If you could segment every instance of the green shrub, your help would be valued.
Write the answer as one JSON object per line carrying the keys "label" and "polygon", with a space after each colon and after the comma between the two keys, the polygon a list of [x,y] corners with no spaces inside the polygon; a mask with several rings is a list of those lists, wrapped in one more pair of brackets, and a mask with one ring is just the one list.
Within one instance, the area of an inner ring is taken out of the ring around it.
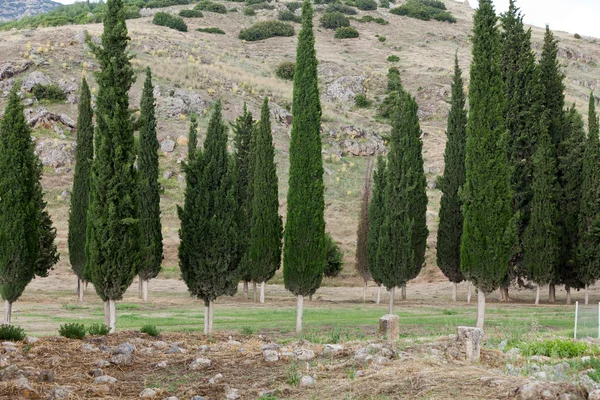
{"label": "green shrub", "polygon": [[378,36],[378,40],[383,43],[384,42],[386,41],[386,37],[384,36]]}
{"label": "green shrub", "polygon": [[388,8],[389,10],[390,6],[390,1],[388,0],[380,0],[380,7],[383,8]]}
{"label": "green shrub", "polygon": [[327,232],[325,236],[326,257],[326,261],[324,275],[326,277],[335,277],[339,275],[343,268],[343,254],[339,245],[336,241],[334,241],[331,235]]}
{"label": "green shrub", "polygon": [[372,101],[367,99],[366,95],[360,93],[354,96],[354,98],[355,106],[359,108],[366,108],[371,106],[372,102]]}
{"label": "green shrub", "polygon": [[140,9],[139,7],[135,6],[129,6],[125,8],[125,18],[128,19],[134,19],[141,18]]}
{"label": "green shrub", "polygon": [[61,325],[59,331],[59,335],[71,339],[83,339],[86,334],[86,330],[84,325],[76,323],[66,323],[68,324]]}
{"label": "green shrub", "polygon": [[387,61],[392,62],[398,62],[400,60],[399,56],[395,55],[390,55],[389,57],[388,55]]}
{"label": "green shrub", "polygon": [[216,34],[225,34],[225,32],[219,28],[215,27],[208,27],[206,28],[197,28],[196,31],[207,33]]}
{"label": "green shrub", "polygon": [[218,13],[225,14],[226,14],[227,10],[225,6],[221,4],[213,2],[209,0],[201,0],[194,8],[194,10],[198,10]]}
{"label": "green shrub", "polygon": [[333,3],[328,6],[325,10],[326,13],[340,12],[347,15],[356,15],[357,13],[356,9],[352,7],[345,4],[339,3]]}
{"label": "green shrub", "polygon": [[285,3],[285,6],[290,10],[288,11],[294,12],[302,7],[302,3],[300,2],[287,2],[289,3]]}
{"label": "green shrub", "polygon": [[91,324],[87,329],[88,334],[91,335],[106,335],[108,334],[110,330],[109,329],[106,325],[102,324]]}
{"label": "green shrub", "polygon": [[140,330],[141,333],[144,333],[149,335],[150,336],[154,337],[159,336],[160,332],[155,325],[147,324],[143,326],[142,326]]}
{"label": "green shrub", "polygon": [[243,14],[247,16],[255,16],[256,14],[254,8],[250,7],[246,7],[244,10]]}
{"label": "green shrub", "polygon": [[330,4],[340,1],[338,0],[314,0],[314,4]]}
{"label": "green shrub", "polygon": [[377,8],[377,2],[374,0],[355,0],[354,5],[359,9],[365,11],[372,10],[376,10]]}
{"label": "green shrub", "polygon": [[245,0],[245,3],[248,5],[253,5],[261,3],[265,1],[266,0]]}
{"label": "green shrub", "polygon": [[388,77],[387,87],[387,91],[390,92],[397,92],[402,91],[402,85],[399,68],[395,67],[390,67],[388,70],[387,79]]}
{"label": "green shrub", "polygon": [[281,21],[276,21],[272,20],[268,21],[259,22],[247,29],[240,31],[238,38],[242,40],[251,41],[257,41],[279,36],[288,37],[294,35],[294,27]]}
{"label": "green shrub", "polygon": [[149,1],[140,3],[146,8],[162,8],[175,5],[184,5],[191,4],[193,0],[151,0]]}
{"label": "green shrub", "polygon": [[320,19],[320,23],[323,28],[330,29],[334,30],[340,27],[347,27],[351,25],[347,17],[340,12],[332,12],[330,13],[326,13],[322,15]]}
{"label": "green shrub", "polygon": [[548,340],[533,342],[522,342],[517,344],[516,347],[520,349],[522,355],[526,357],[537,355],[558,358],[568,358],[579,357],[589,355],[596,355],[600,354],[600,349],[598,346],[589,344],[585,342],[575,342],[570,340],[560,339],[552,339]]}
{"label": "green shrub", "polygon": [[334,38],[339,39],[355,38],[359,37],[359,32],[354,27],[350,26],[346,27],[340,27],[336,29],[335,33]]}
{"label": "green shrub", "polygon": [[179,12],[179,16],[181,17],[190,18],[198,18],[203,17],[203,13],[199,10],[189,9],[185,9],[187,10],[182,10]]}
{"label": "green shrub", "polygon": [[361,23],[373,22],[377,23],[381,25],[386,25],[390,23],[386,20],[380,17],[375,18],[369,15],[366,15],[358,19],[353,19]]}
{"label": "green shrub", "polygon": [[66,101],[67,97],[66,95],[59,86],[54,84],[44,85],[37,83],[32,89],[32,91],[37,100],[40,101],[45,100],[51,102],[57,102]]}
{"label": "green shrub", "polygon": [[293,62],[287,61],[285,62],[281,62],[277,67],[275,71],[276,76],[280,78],[281,79],[288,80],[292,81],[294,79],[295,67],[295,63]]}
{"label": "green shrub", "polygon": [[438,0],[421,0],[421,1],[424,5],[442,10],[446,10],[446,6],[445,5],[442,1]]}
{"label": "green shrub", "polygon": [[390,119],[395,108],[396,102],[398,98],[398,92],[391,92],[382,102],[378,107],[377,112],[377,116],[384,119]]}
{"label": "green shrub", "polygon": [[301,16],[299,16],[288,10],[283,10],[285,11],[280,11],[278,15],[278,19],[281,21],[290,21],[298,23],[300,23],[302,19]]}
{"label": "green shrub", "polygon": [[581,35],[577,33],[575,33],[574,36],[575,39],[581,39]]}
{"label": "green shrub", "polygon": [[154,25],[165,26],[183,32],[187,32],[187,26],[183,20],[183,19],[177,16],[163,12],[159,12],[154,15],[152,22]]}
{"label": "green shrub", "polygon": [[24,340],[26,336],[25,331],[21,328],[17,326],[12,325],[2,324],[0,327],[0,341],[20,341]]}
{"label": "green shrub", "polygon": [[[445,6],[440,2],[433,0],[407,0],[406,3],[396,8],[390,10],[390,13],[398,15],[406,16],[427,21],[431,19],[453,23],[457,20],[447,11],[445,11]],[[439,7],[439,2],[444,8]]]}

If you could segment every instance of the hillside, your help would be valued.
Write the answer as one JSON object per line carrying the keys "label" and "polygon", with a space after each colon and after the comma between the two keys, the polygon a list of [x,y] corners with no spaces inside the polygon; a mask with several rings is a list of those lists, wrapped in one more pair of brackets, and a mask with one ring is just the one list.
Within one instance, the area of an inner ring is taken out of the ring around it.
{"label": "hillside", "polygon": [[47,12],[61,5],[59,3],[49,0],[0,0],[0,22],[7,21],[16,20],[26,16],[32,16],[38,14]]}
{"label": "hillside", "polygon": [[[418,98],[423,135],[425,168],[427,173],[429,203],[427,216],[430,233],[426,268],[418,279],[430,281],[441,277],[435,266],[435,242],[440,193],[435,187],[436,178],[442,173],[446,121],[454,55],[457,51],[467,81],[473,10],[465,3],[445,1],[447,8],[458,19],[456,24],[434,21],[423,21],[390,14],[388,9],[380,8],[375,11],[360,11],[356,18],[366,15],[385,18],[389,25],[351,21],[360,33],[360,38],[348,40],[333,39],[333,31],[321,28],[315,30],[324,117],[323,128],[327,228],[344,249],[347,263],[342,280],[352,282],[357,219],[363,176],[368,158],[384,150],[384,137],[390,126],[375,120],[375,106],[364,109],[354,107],[353,96],[363,92],[376,103],[384,99],[387,69],[394,65],[400,69],[405,87]],[[297,35],[245,43],[237,38],[238,32],[258,21],[277,18],[278,9],[285,9],[284,3],[274,3],[275,10],[257,10],[255,17],[242,15],[244,4],[225,2],[226,8],[239,11],[222,14],[204,12],[204,18],[186,19],[189,29],[186,33],[152,25],[150,16],[156,9],[146,11],[143,18],[128,20],[134,66],[139,77],[131,91],[132,107],[139,105],[144,67],[151,66],[155,79],[159,119],[158,133],[161,144],[162,208],[165,254],[165,275],[176,277],[178,233],[177,205],[183,202],[183,178],[179,164],[185,158],[189,114],[199,112],[201,128],[205,128],[210,105],[219,98],[223,101],[225,118],[232,120],[241,112],[244,100],[257,117],[263,96],[268,95],[272,100],[274,138],[280,183],[280,209],[285,218],[288,170],[289,114],[286,110],[291,102],[292,84],[275,77],[274,71],[278,62],[294,60],[299,24],[294,24]],[[16,79],[22,79],[26,90],[36,82],[60,84],[70,100],[63,104],[39,104],[30,93],[22,92],[37,142],[36,147],[45,164],[44,187],[57,230],[61,258],[57,274],[70,274],[66,241],[69,198],[73,174],[74,121],[77,117],[77,87],[83,71],[89,77],[94,92],[93,72],[97,65],[83,43],[85,28],[96,39],[101,34],[102,24],[90,24],[0,32],[0,91],[0,108],[4,108],[8,91]],[[569,34],[557,32],[567,85],[567,101],[585,111],[590,89],[600,89],[600,45],[591,39],[576,39]],[[200,27],[220,27],[226,35],[206,34],[194,30]],[[533,28],[534,49],[541,49],[543,29]],[[166,8],[170,13],[193,7],[188,5]],[[322,6],[316,6],[315,27],[318,23]],[[389,55],[399,55],[400,62],[387,62]]]}

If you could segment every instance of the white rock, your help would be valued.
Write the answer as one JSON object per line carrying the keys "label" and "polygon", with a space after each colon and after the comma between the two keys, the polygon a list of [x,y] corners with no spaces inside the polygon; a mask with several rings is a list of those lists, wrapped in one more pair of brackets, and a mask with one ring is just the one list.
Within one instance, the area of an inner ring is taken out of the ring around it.
{"label": "white rock", "polygon": [[166,361],[162,361],[158,363],[157,362],[156,367],[161,368],[167,368],[167,363]]}
{"label": "white rock", "polygon": [[238,389],[233,388],[229,388],[226,393],[225,396],[227,400],[236,400],[241,398],[241,397],[238,392]]}
{"label": "white rock", "polygon": [[303,376],[302,376],[299,383],[301,387],[306,387],[313,386],[315,383],[315,381],[311,376],[305,375]]}
{"label": "white rock", "polygon": [[594,390],[588,394],[588,400],[600,400],[600,390]]}
{"label": "white rock", "polygon": [[148,388],[146,388],[141,392],[139,397],[142,398],[151,398],[155,397],[157,393],[154,389]]}
{"label": "white rock", "polygon": [[279,360],[279,355],[277,351],[273,350],[264,350],[263,353],[263,355],[265,359],[265,361],[270,362],[275,362]]}
{"label": "white rock", "polygon": [[219,373],[217,374],[209,380],[209,384],[213,385],[217,383],[219,380],[223,378],[223,375]]}
{"label": "white rock", "polygon": [[338,354],[342,352],[344,348],[344,346],[339,344],[326,344],[323,349],[322,353],[324,354],[322,355],[334,355]]}
{"label": "white rock", "polygon": [[315,352],[309,349],[304,349],[300,348],[295,350],[294,353],[295,354],[297,359],[301,361],[309,361],[315,359]]}
{"label": "white rock", "polygon": [[113,377],[107,375],[103,375],[103,376],[96,377],[94,380],[95,383],[116,383],[117,381],[117,379]]}
{"label": "white rock", "polygon": [[198,358],[192,362],[188,367],[192,370],[197,370],[206,368],[210,367],[212,363],[210,359],[202,358]]}

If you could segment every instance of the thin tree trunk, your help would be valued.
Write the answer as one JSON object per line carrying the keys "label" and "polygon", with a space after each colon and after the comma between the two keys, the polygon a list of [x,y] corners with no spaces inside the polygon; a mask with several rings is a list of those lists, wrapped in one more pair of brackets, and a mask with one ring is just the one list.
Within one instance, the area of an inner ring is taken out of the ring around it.
{"label": "thin tree trunk", "polygon": [[479,328],[483,328],[484,324],[485,312],[485,294],[480,288],[478,291],[478,307],[477,320],[476,327]]}
{"label": "thin tree trunk", "polygon": [[454,302],[458,301],[457,300],[457,283],[453,283],[452,300]]}
{"label": "thin tree trunk", "polygon": [[402,300],[406,300],[407,297],[406,292],[406,283],[401,286],[401,298]]}
{"label": "thin tree trunk", "polygon": [[469,304],[471,303],[471,299],[472,287],[470,280],[468,283],[467,301],[468,305]]}
{"label": "thin tree trunk", "polygon": [[541,288],[540,285],[537,285],[536,296],[535,304],[536,306],[539,305],[540,296],[540,292]]}
{"label": "thin tree trunk", "polygon": [[204,318],[204,334],[207,335],[208,335],[209,316],[209,307],[205,305]]}
{"label": "thin tree trunk", "polygon": [[313,299],[313,294],[310,294],[309,297],[309,301],[312,301]]}
{"label": "thin tree trunk", "polygon": [[104,320],[104,324],[106,327],[110,327],[110,312],[109,303],[107,299],[104,303],[104,313],[105,315]]}
{"label": "thin tree trunk", "polygon": [[366,279],[364,282],[363,291],[363,303],[366,302],[366,296],[368,283]]}
{"label": "thin tree trunk", "polygon": [[79,296],[82,289],[81,281],[78,277],[77,293],[78,297]]}
{"label": "thin tree trunk", "polygon": [[80,279],[78,279],[78,292],[79,302],[83,302],[84,300],[84,282]]}
{"label": "thin tree trunk", "polygon": [[265,281],[261,282],[260,293],[260,302],[261,304],[264,303],[265,295]]}
{"label": "thin tree trunk", "polygon": [[504,296],[504,300],[507,302],[511,301],[510,297],[509,296],[509,290],[508,286],[503,288],[502,288]]}
{"label": "thin tree trunk", "polygon": [[5,300],[4,303],[4,324],[9,325],[11,324],[12,308],[12,303],[7,300]]}
{"label": "thin tree trunk", "polygon": [[395,287],[393,287],[390,291],[390,296],[389,309],[388,314],[393,314],[394,297],[395,293]]}
{"label": "thin tree trunk", "polygon": [[109,300],[109,311],[110,315],[109,319],[110,323],[109,329],[110,327],[110,333],[115,333],[116,331],[116,304],[115,300]]}
{"label": "thin tree trunk", "polygon": [[138,298],[143,298],[143,285],[141,277],[138,276]]}
{"label": "thin tree trunk", "polygon": [[588,284],[586,284],[585,287],[585,305],[588,305],[589,296],[588,295]]}
{"label": "thin tree trunk", "polygon": [[257,286],[256,282],[253,282],[253,301],[256,302],[257,300]]}
{"label": "thin tree trunk", "polygon": [[503,302],[505,301],[505,297],[504,292],[502,287],[501,287],[498,289],[500,297],[500,301]]}
{"label": "thin tree trunk", "polygon": [[549,303],[555,303],[556,299],[556,285],[553,283],[552,282],[549,286]]}
{"label": "thin tree trunk", "polygon": [[142,283],[142,297],[144,302],[146,303],[148,300],[148,287],[149,281],[147,280],[143,280]]}
{"label": "thin tree trunk", "polygon": [[210,301],[209,306],[209,323],[208,328],[209,336],[212,336],[213,329],[214,309],[214,301]]}
{"label": "thin tree trunk", "polygon": [[297,302],[297,312],[296,329],[296,333],[300,333],[302,330],[303,310],[303,297],[302,295],[298,295]]}
{"label": "thin tree trunk", "polygon": [[246,300],[247,299],[249,298],[248,281],[244,281],[243,284],[243,291],[245,295]]}
{"label": "thin tree trunk", "polygon": [[378,285],[378,289],[377,293],[376,304],[380,305],[381,293],[381,285]]}

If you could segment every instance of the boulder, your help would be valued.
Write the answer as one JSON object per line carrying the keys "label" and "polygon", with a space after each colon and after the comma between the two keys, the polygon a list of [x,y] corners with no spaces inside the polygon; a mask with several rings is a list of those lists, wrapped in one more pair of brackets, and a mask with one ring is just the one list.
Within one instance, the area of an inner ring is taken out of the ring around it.
{"label": "boulder", "polygon": [[[51,140],[45,141],[39,140],[36,145],[35,151],[44,166],[49,166],[53,168],[58,168],[71,165],[74,163],[74,149],[70,144],[58,141]],[[85,349],[82,345],[82,351],[95,351],[87,348]],[[94,346],[88,345],[92,347]]]}
{"label": "boulder", "polygon": [[67,400],[71,398],[71,393],[72,395],[73,388],[69,386],[54,386],[56,387],[52,388],[49,394],[49,400]]}
{"label": "boulder", "polygon": [[272,103],[270,107],[270,113],[271,115],[277,122],[282,123],[288,126],[291,125],[292,121],[292,114],[287,110],[286,109]]}
{"label": "boulder", "polygon": [[197,358],[189,365],[189,369],[194,370],[198,370],[210,367],[212,363],[210,359],[202,358]]}
{"label": "boulder", "polygon": [[31,92],[34,86],[38,84],[45,85],[49,85],[53,83],[51,78],[47,75],[39,71],[35,71],[29,75],[23,80],[21,88],[27,92]]}
{"label": "boulder", "polygon": [[398,340],[399,336],[399,316],[391,314],[387,314],[380,318],[379,323],[379,334],[383,336],[387,340]]}
{"label": "boulder", "polygon": [[97,376],[94,380],[94,383],[98,384],[107,383],[112,384],[117,382],[117,379],[113,377],[107,375],[103,375],[98,377]]}
{"label": "boulder", "polygon": [[75,121],[65,114],[58,114],[50,112],[46,108],[40,107],[35,110],[29,109],[25,109],[25,115],[27,123],[30,127],[41,125],[48,127],[54,126],[55,123],[61,123],[67,127],[71,129],[75,129],[76,125]]}
{"label": "boulder", "polygon": [[323,355],[327,356],[331,356],[336,355],[340,353],[344,350],[344,346],[339,344],[325,344],[322,351]]}
{"label": "boulder", "polygon": [[310,377],[312,376],[305,375],[301,377],[299,385],[302,387],[305,387],[314,386],[315,382],[314,378]]}
{"label": "boulder", "polygon": [[115,354],[112,358],[111,356],[110,362],[115,365],[128,365],[132,364],[133,360],[132,355],[130,354],[118,353],[120,354]]}
{"label": "boulder", "polygon": [[335,80],[327,86],[325,96],[326,100],[331,101],[337,100],[338,101],[353,101],[355,96],[365,92],[363,84],[367,77],[361,75],[359,76],[343,76]]}
{"label": "boulder", "polygon": [[457,327],[457,343],[459,350],[459,358],[463,358],[469,362],[479,362],[481,351],[481,346],[484,334],[483,330],[482,328],[464,327]]}
{"label": "boulder", "polygon": [[270,362],[275,362],[279,360],[279,355],[277,351],[273,350],[265,350],[264,349],[263,354],[265,361]]}
{"label": "boulder", "polygon": [[315,358],[315,354],[313,350],[300,348],[294,351],[297,360],[304,361],[309,361],[314,359]]}
{"label": "boulder", "polygon": [[329,141],[332,147],[341,149],[341,155],[366,156],[372,156],[386,153],[387,150],[383,138],[377,133],[354,126],[343,126],[329,131]]}
{"label": "boulder", "polygon": [[0,81],[7,79],[26,71],[34,64],[32,61],[27,61],[20,64],[6,63],[0,64]]}
{"label": "boulder", "polygon": [[240,394],[238,393],[238,389],[233,388],[229,388],[226,390],[225,397],[228,400],[236,400],[241,398]]}
{"label": "boulder", "polygon": [[178,116],[182,114],[200,114],[209,107],[209,103],[205,100],[197,93],[192,91],[181,89],[176,89],[171,91],[168,96],[161,96],[157,98],[158,110],[164,115],[171,117]]}
{"label": "boulder", "polygon": [[169,138],[164,140],[160,143],[160,147],[161,151],[165,152],[173,152],[175,147],[175,142],[171,139]]}

